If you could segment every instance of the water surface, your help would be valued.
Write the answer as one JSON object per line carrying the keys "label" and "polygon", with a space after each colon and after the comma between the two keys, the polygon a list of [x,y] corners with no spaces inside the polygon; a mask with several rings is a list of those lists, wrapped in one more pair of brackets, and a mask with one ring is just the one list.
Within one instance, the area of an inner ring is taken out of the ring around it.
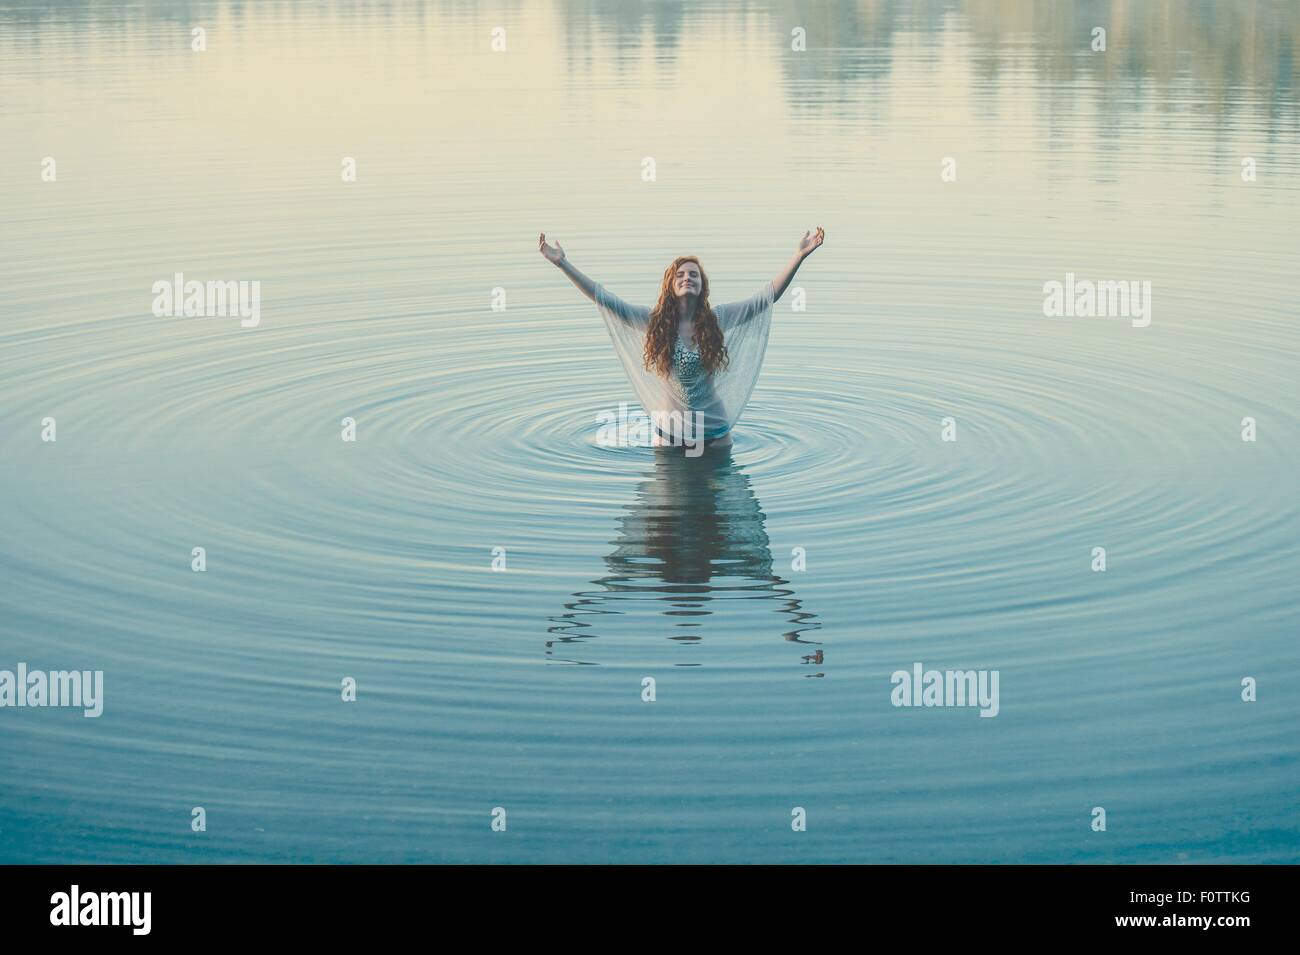
{"label": "water surface", "polygon": [[[103,669],[105,712],[0,709],[0,860],[43,862],[1295,862],[1300,857],[1297,608],[1296,224],[1300,210],[1299,7],[1267,2],[556,4],[197,2],[0,4],[0,668]],[[538,231],[559,237],[575,264],[629,301],[648,304],[674,255],[698,253],[719,303],[749,296],[782,267],[804,230],[820,224],[828,241],[800,270],[807,310],[778,302],[768,356],[730,455],[695,461],[597,443],[597,416],[632,398],[596,309],[535,252]],[[1000,671],[1000,711],[893,708],[889,675],[914,664]],[[1152,322],[1043,317],[1043,285],[1066,276],[1152,282]],[[152,284],[173,276],[261,282],[261,325],[226,317],[154,317]],[[1244,676],[1258,680],[1258,703],[1240,701]],[[1107,808],[1107,832],[1089,830],[1092,807]],[[207,832],[190,831],[192,807],[207,809]],[[794,806],[807,809],[808,832],[790,831]],[[57,419],[57,442],[40,441],[42,418]],[[1105,54],[1089,48],[1096,25],[1109,31]],[[192,547],[206,548],[208,571],[191,571]],[[340,701],[342,678],[357,680],[357,702]]]}

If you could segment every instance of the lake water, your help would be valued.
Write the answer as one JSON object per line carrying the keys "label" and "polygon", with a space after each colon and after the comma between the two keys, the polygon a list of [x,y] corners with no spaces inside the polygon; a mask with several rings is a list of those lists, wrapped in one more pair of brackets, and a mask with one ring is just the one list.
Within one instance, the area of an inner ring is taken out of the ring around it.
{"label": "lake water", "polygon": [[[1296,277],[1300,272],[1300,5],[1264,2],[923,2],[689,4],[0,3],[0,668],[103,670],[104,710],[0,708],[0,862],[1300,862],[1300,656]],[[693,460],[597,442],[597,415],[633,399],[597,311],[535,248],[539,231],[560,239],[574,264],[627,300],[650,305],[674,255],[698,253],[718,303],[747,297],[778,272],[807,228],[828,237],[777,306],[765,366],[729,454]],[[1000,673],[997,718],[970,707],[894,707],[890,674],[917,664]],[[260,319],[155,316],[153,284],[174,277],[261,282]],[[1151,282],[1149,320],[1044,316],[1044,285],[1077,279]]]}

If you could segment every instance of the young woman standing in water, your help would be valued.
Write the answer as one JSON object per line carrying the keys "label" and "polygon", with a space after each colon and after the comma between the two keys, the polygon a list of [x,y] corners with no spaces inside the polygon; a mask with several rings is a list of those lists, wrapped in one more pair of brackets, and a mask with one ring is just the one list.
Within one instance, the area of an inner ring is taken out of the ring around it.
{"label": "young woman standing in water", "polygon": [[791,259],[775,278],[749,299],[717,306],[709,304],[709,281],[696,256],[679,256],[664,270],[657,303],[652,307],[629,305],[571,265],[559,242],[549,245],[543,232],[539,237],[539,251],[598,306],[636,395],[656,426],[656,444],[689,445],[703,441],[705,447],[729,447],[731,432],[754,387],[765,351],[774,302],[784,293],[804,259],[823,244],[825,232],[821,227],[805,233]]}

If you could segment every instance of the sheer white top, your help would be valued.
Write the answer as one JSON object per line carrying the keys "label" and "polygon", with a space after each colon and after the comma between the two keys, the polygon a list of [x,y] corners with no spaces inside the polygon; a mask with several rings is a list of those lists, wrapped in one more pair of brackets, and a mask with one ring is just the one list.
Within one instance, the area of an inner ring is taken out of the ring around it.
{"label": "sheer white top", "polygon": [[753,297],[713,307],[722,331],[729,358],[728,367],[709,376],[699,365],[698,352],[678,340],[675,346],[672,372],[666,377],[644,367],[644,346],[650,307],[630,305],[597,283],[595,299],[633,390],[645,411],[652,416],[697,413],[702,414],[705,439],[719,438],[731,430],[748,401],[758,377],[767,344],[775,294],[770,280]]}

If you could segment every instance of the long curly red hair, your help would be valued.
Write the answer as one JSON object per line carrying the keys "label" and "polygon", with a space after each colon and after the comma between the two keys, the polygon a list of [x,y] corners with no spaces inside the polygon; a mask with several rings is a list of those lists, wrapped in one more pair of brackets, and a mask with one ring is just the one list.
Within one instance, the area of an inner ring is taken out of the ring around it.
{"label": "long curly red hair", "polygon": [[673,288],[675,275],[682,264],[692,262],[700,269],[701,287],[693,320],[694,337],[700,352],[702,368],[710,374],[727,367],[728,356],[719,322],[708,301],[709,281],[697,258],[693,256],[682,256],[675,259],[664,272],[657,304],[651,310],[646,337],[644,353],[645,368],[666,377],[671,371],[681,303]]}

